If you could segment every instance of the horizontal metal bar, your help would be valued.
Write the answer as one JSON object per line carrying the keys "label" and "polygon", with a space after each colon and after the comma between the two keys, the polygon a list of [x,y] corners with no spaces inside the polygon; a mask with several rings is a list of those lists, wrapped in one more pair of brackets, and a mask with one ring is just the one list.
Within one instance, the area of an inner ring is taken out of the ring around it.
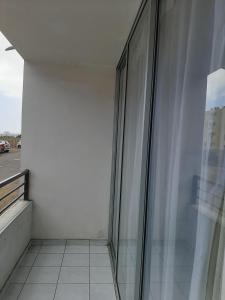
{"label": "horizontal metal bar", "polygon": [[207,183],[214,186],[224,189],[225,186],[221,184],[204,178],[199,177],[201,176],[196,175],[196,177],[199,185],[201,183],[199,182]]}
{"label": "horizontal metal bar", "polygon": [[29,170],[25,169],[27,170],[23,170],[25,171],[19,173],[0,182],[0,188],[1,188],[16,180],[17,179],[22,177],[23,176],[27,175],[29,172]]}
{"label": "horizontal metal bar", "polygon": [[6,194],[1,198],[0,197],[0,202],[4,199],[6,198],[21,187],[25,185],[25,182],[23,183],[12,190]]}
{"label": "horizontal metal bar", "polygon": [[198,189],[198,192],[201,192],[211,196],[212,197],[220,198],[220,199],[224,197],[224,195],[222,195],[214,194],[213,192],[204,190],[202,189]]}
{"label": "horizontal metal bar", "polygon": [[5,211],[16,202],[24,195],[24,191],[22,194],[18,196],[18,197],[8,204],[1,210],[0,209],[0,214],[1,214]]}

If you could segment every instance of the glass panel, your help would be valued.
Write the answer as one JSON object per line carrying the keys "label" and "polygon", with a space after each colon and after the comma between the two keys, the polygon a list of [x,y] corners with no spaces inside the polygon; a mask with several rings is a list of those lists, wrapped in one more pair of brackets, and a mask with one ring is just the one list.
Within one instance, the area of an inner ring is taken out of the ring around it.
{"label": "glass panel", "polygon": [[146,159],[147,137],[147,133],[148,125],[145,123],[149,113],[146,102],[146,81],[148,61],[149,11],[148,6],[137,27],[129,47],[127,94],[126,99],[125,122],[123,160],[122,172],[121,193],[120,229],[119,238],[118,271],[117,276],[120,295],[122,300],[130,300],[137,299],[135,292],[135,285],[139,286],[140,270],[140,263],[141,257],[139,253],[141,247],[143,214],[144,200],[142,185],[145,180],[145,175],[144,170],[146,166],[145,159]]}
{"label": "glass panel", "polygon": [[[225,299],[225,263],[224,259],[225,243],[225,208],[224,203],[225,181],[225,0],[181,0],[177,1],[162,0],[160,10],[160,30],[155,107],[153,146],[151,158],[149,224],[149,229],[146,256],[145,294],[143,299],[160,300],[220,300]],[[151,260],[147,258],[151,253]]]}
{"label": "glass panel", "polygon": [[117,121],[118,127],[117,135],[116,150],[116,158],[115,181],[115,187],[114,185],[115,191],[113,205],[113,220],[112,235],[114,255],[116,259],[117,254],[118,232],[119,207],[120,199],[120,193],[121,173],[122,153],[122,149],[124,121],[125,96],[126,90],[126,57],[125,57],[123,62],[122,63],[121,68],[119,72],[119,88],[118,111],[118,117]]}

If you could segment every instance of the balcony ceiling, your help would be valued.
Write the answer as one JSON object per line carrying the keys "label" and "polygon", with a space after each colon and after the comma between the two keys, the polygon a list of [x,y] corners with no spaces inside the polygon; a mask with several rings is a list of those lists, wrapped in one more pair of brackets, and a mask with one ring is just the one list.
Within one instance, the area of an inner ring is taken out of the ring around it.
{"label": "balcony ceiling", "polygon": [[45,63],[83,65],[115,66],[119,58],[138,8],[140,4],[140,0],[0,0],[0,30],[15,47],[25,60],[36,62]]}

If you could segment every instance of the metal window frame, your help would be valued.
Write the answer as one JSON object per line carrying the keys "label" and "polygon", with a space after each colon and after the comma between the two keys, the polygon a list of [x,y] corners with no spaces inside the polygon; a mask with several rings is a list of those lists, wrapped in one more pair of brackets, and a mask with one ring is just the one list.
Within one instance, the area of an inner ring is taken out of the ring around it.
{"label": "metal window frame", "polygon": [[[117,95],[118,99],[116,99],[118,111],[117,109],[117,120],[116,118],[117,126],[116,124],[117,130],[117,134],[115,142],[115,149],[116,147],[114,162],[114,166],[113,191],[112,199],[111,218],[111,250],[113,258],[113,264],[114,270],[116,270],[117,262],[118,251],[115,248],[113,244],[113,237],[114,227],[113,229],[114,221],[114,214],[116,213],[114,210],[114,204],[116,200],[115,197],[116,171],[117,172],[116,168],[117,156],[118,135],[118,131],[119,127],[118,124],[120,105],[119,101],[121,101],[121,93],[120,95],[121,89],[121,80],[122,70],[126,69],[125,70],[125,74],[124,95],[124,105],[122,115],[123,117],[121,121],[122,121],[121,127],[122,127],[121,145],[122,151],[121,156],[120,175],[120,184],[119,189],[120,191],[122,177],[122,173],[121,171],[123,163],[123,157],[124,135],[125,114],[126,106],[126,101],[127,83],[128,61],[128,53],[129,52],[125,51],[118,69],[117,68],[118,88],[118,93]],[[120,214],[118,210],[117,238],[118,238],[119,230],[118,231],[120,220]],[[118,208],[120,208],[120,195],[119,197]]]}
{"label": "metal window frame", "polygon": [[[116,95],[115,103],[119,98],[120,78],[119,73],[125,57],[126,57],[127,68],[126,73],[125,107],[126,105],[127,88],[129,59],[129,46],[143,13],[148,3],[149,3],[150,15],[150,31],[148,55],[147,81],[146,92],[146,101],[149,101],[149,117],[148,115],[149,125],[146,141],[147,145],[147,153],[145,165],[146,169],[146,176],[144,186],[144,210],[142,239],[141,256],[141,270],[139,275],[140,283],[137,296],[137,299],[142,300],[144,296],[143,290],[144,286],[145,263],[146,243],[146,235],[148,234],[147,227],[147,219],[149,216],[149,205],[150,200],[148,199],[150,162],[151,161],[150,156],[152,145],[152,136],[154,116],[154,111],[155,105],[154,101],[155,97],[155,90],[156,72],[157,60],[159,24],[159,6],[160,0],[144,0],[142,2],[133,25],[120,59],[117,68]],[[114,211],[114,198],[115,178],[111,178],[110,212],[109,235],[109,243],[111,251],[114,268],[114,281],[116,285],[119,299],[121,299],[119,292],[117,277],[118,267],[118,259],[119,243],[117,246],[117,255],[113,254],[112,235],[112,231]],[[121,208],[121,190],[122,182],[121,180],[120,189],[120,193],[118,225],[118,243],[119,241],[120,218]],[[115,163],[116,154],[114,151],[114,155],[112,162],[112,167],[115,168]],[[123,158],[123,154],[122,152],[121,173],[122,178]],[[114,119],[114,123],[118,121],[118,114]],[[113,176],[115,177],[115,169],[111,171]],[[123,132],[123,139],[122,144],[124,141],[124,129]],[[115,123],[114,124],[114,136],[115,134]],[[117,139],[113,141],[113,143],[117,142]],[[116,124],[118,131],[118,123],[117,125]]]}

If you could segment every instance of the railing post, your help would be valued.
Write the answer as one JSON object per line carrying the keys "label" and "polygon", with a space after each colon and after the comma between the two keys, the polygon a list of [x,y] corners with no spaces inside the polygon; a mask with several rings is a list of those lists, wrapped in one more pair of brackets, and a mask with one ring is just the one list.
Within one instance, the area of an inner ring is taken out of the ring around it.
{"label": "railing post", "polygon": [[24,191],[24,199],[29,201],[30,200],[29,196],[29,192],[30,178],[30,172],[29,170],[25,170],[25,172],[26,172],[24,176],[25,180]]}

